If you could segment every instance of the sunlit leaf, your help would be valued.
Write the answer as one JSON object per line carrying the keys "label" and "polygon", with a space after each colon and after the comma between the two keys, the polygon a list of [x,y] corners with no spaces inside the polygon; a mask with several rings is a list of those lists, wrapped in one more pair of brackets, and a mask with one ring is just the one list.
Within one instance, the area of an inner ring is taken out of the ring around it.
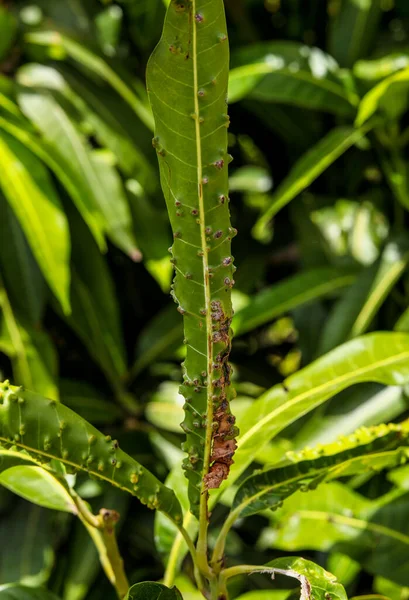
{"label": "sunlit leaf", "polygon": [[70,243],[67,221],[58,197],[46,171],[37,158],[22,145],[4,132],[0,132],[0,184],[6,197],[19,221],[37,261],[49,286],[59,301],[65,313],[70,312],[69,293],[70,272],[69,267]]}
{"label": "sunlit leaf", "polygon": [[271,236],[269,229],[270,222],[277,212],[297,196],[306,188],[334,162],[345,152],[363,137],[365,131],[346,127],[338,127],[330,132],[303,156],[299,160],[293,167],[289,174],[278,187],[272,197],[270,205],[266,211],[258,220],[253,229],[253,233],[256,239],[264,242],[269,240]]}
{"label": "sunlit leaf", "polygon": [[355,94],[349,94],[342,82],[336,61],[322,50],[291,42],[268,42],[241,49],[233,57],[234,67],[230,73],[229,90],[229,101],[234,102],[248,96],[259,101],[291,104],[311,109],[327,111],[343,115],[353,115],[357,98]]}
{"label": "sunlit leaf", "polygon": [[77,510],[66,486],[43,468],[35,466],[14,466],[0,473],[0,484],[16,494],[33,503],[46,508],[72,513],[76,515]]}

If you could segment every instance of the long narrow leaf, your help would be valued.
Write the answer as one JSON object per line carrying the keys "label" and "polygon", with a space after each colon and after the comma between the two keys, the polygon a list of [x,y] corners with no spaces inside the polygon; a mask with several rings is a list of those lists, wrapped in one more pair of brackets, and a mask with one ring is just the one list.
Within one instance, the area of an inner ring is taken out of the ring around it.
{"label": "long narrow leaf", "polygon": [[0,184],[6,197],[18,219],[47,282],[59,301],[65,313],[70,312],[69,294],[70,271],[69,269],[70,241],[67,221],[58,197],[46,171],[43,166],[34,155],[8,134],[0,132]]}

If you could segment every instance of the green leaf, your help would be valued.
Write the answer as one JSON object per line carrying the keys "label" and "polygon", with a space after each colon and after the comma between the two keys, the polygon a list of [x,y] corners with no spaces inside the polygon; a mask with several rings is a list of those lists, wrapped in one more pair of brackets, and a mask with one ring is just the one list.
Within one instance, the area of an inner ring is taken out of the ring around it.
{"label": "green leaf", "polygon": [[135,113],[146,126],[149,129],[153,129],[153,123],[152,116],[147,105],[145,92],[140,84],[139,89],[140,95],[118,75],[118,65],[112,66],[103,58],[79,42],[58,31],[38,31],[25,34],[27,43],[43,46],[49,46],[50,50],[54,56],[59,54],[66,55],[110,84],[118,93],[131,107]]}
{"label": "green leaf", "polygon": [[382,15],[382,2],[378,0],[344,0],[340,6],[339,11],[330,27],[329,46],[330,52],[342,67],[352,67],[358,59],[367,55],[373,45],[377,31],[378,25]]}
{"label": "green leaf", "polygon": [[182,596],[175,586],[171,589],[161,584],[154,582],[142,582],[144,583],[139,583],[131,587],[125,599],[126,600],[182,600]]}
{"label": "green leaf", "polygon": [[[26,86],[35,89],[35,92],[25,90],[20,91],[18,98],[23,111],[36,125],[44,137],[63,159],[72,166],[72,173],[75,173],[78,187],[84,188],[84,195],[90,198],[93,205],[99,208],[101,214],[96,216],[101,220],[112,241],[131,257],[138,256],[136,245],[132,228],[132,221],[128,203],[121,180],[113,165],[114,157],[107,153],[96,151],[92,152],[81,135],[72,117],[74,110],[73,104],[84,110],[84,103],[80,97],[70,89],[59,72],[49,67],[33,64],[22,67],[18,74],[18,80]],[[44,92],[44,88],[52,90],[52,94]],[[101,120],[96,119],[97,125],[101,125]],[[102,127],[104,134],[107,128]],[[90,109],[85,109],[87,115]]]}
{"label": "green leaf", "polygon": [[376,59],[368,60],[363,60],[357,61],[353,68],[353,72],[356,77],[365,81],[377,81],[386,77],[409,66],[409,55],[406,53],[394,53]]}
{"label": "green leaf", "polygon": [[291,593],[291,590],[281,590],[269,589],[267,590],[259,590],[248,592],[238,597],[237,600],[287,600]]}
{"label": "green leaf", "polygon": [[17,30],[17,21],[15,17],[5,6],[1,6],[0,9],[0,61],[6,58],[6,56],[14,40]]}
{"label": "green leaf", "polygon": [[132,378],[136,376],[159,357],[166,358],[173,355],[176,350],[181,346],[183,339],[183,333],[182,320],[180,316],[175,310],[174,305],[168,305],[155,316],[142,331],[138,338],[136,349],[136,359],[132,368],[130,377]]}
{"label": "green leaf", "polygon": [[344,126],[333,129],[321,140],[296,162],[289,174],[278,187],[272,197],[270,205],[267,210],[258,220],[253,229],[253,235],[259,240],[265,242],[271,238],[271,232],[269,232],[269,226],[272,219],[277,213],[281,209],[308,187],[320,175],[342,155],[365,135],[365,131]]}
{"label": "green leaf", "polygon": [[342,345],[286,379],[285,386],[277,385],[261,396],[249,409],[242,419],[241,433],[238,442],[238,447],[228,483],[232,484],[252,462],[256,456],[270,440],[286,427],[344,389],[361,382],[374,381],[387,385],[403,385],[409,381],[409,338],[408,334],[386,333],[376,333],[357,338]]}
{"label": "green leaf", "polygon": [[[192,512],[197,515],[205,510],[207,487],[218,487],[228,473],[230,458],[221,464],[212,448],[214,435],[218,444],[234,448],[235,429],[230,415],[229,402],[232,392],[227,361],[230,348],[230,324],[232,315],[231,290],[233,283],[233,260],[231,256],[231,239],[237,233],[230,225],[228,202],[228,178],[227,129],[229,118],[226,112],[229,52],[223,0],[195,0],[188,3],[171,2],[167,12],[163,35],[148,64],[147,85],[155,120],[155,146],[160,166],[161,180],[175,240],[172,251],[176,275],[172,293],[184,318],[186,354],[182,392],[186,399],[184,429],[187,435],[185,448],[189,455],[184,463],[189,484],[189,495]],[[231,424],[218,436],[221,421]]]}
{"label": "green leaf", "polygon": [[21,585],[15,585],[11,586],[0,588],[0,600],[59,600],[58,597],[51,592],[45,589],[41,588],[37,588],[29,587]]}
{"label": "green leaf", "polygon": [[99,179],[102,192],[99,204],[106,222],[108,234],[112,242],[130,257],[133,261],[138,262],[142,259],[141,251],[139,251],[133,230],[133,225],[130,208],[123,184],[118,172],[115,168],[112,159],[112,155],[106,151],[92,151],[91,158],[96,173]]}
{"label": "green leaf", "polygon": [[285,502],[283,507],[272,514],[271,526],[263,531],[257,545],[260,550],[273,547],[288,552],[311,550],[323,552],[332,552],[338,548],[358,560],[362,568],[373,575],[382,575],[404,586],[409,580],[404,562],[398,558],[407,555],[409,540],[407,533],[408,499],[407,494],[394,498],[392,493],[371,501],[343,485],[334,482],[307,493],[297,492]]}
{"label": "green leaf", "polygon": [[1,273],[10,298],[10,302],[21,315],[28,320],[31,325],[38,323],[44,311],[47,289],[44,278],[34,258],[20,225],[11,209],[0,192],[0,259]]}
{"label": "green leaf", "polygon": [[[120,380],[126,370],[126,359],[118,304],[113,281],[105,259],[98,250],[83,222],[75,211],[70,211],[69,215],[71,228],[76,233],[72,237],[73,242],[72,253],[73,262],[71,294],[72,314],[65,319],[81,339],[96,362],[102,368],[114,389],[120,389]],[[84,254],[83,248],[87,249]]]}
{"label": "green leaf", "polygon": [[[54,555],[52,546],[51,511],[42,508],[15,498],[12,510],[0,518],[0,536],[2,540],[7,540],[7,552],[2,552],[2,559],[0,563],[0,585],[20,582],[29,586],[39,586],[45,584],[49,577],[54,561]],[[0,586],[0,599],[5,593]]]}
{"label": "green leaf", "polygon": [[295,275],[269,288],[265,288],[258,294],[250,298],[248,305],[236,312],[232,325],[235,335],[241,335],[272,320],[278,316],[312,300],[332,294],[353,283],[355,276],[332,268],[320,268]]}
{"label": "green leaf", "polygon": [[301,587],[301,600],[306,600],[310,598],[314,598],[314,600],[328,600],[329,596],[335,600],[347,600],[347,596],[343,587],[334,576],[315,563],[298,557],[287,557],[274,560],[265,565],[275,573],[299,579]]}
{"label": "green leaf", "polygon": [[409,84],[409,68],[406,68],[386,78],[376,85],[368,92],[365,95],[361,101],[355,123],[357,127],[361,126],[372,116],[378,111],[383,112],[388,118],[393,119],[399,118],[406,109],[408,105],[407,98],[407,92]]}
{"label": "green leaf", "polygon": [[229,102],[232,103],[247,97],[264,102],[272,102],[289,104],[309,109],[320,110],[346,116],[355,114],[354,106],[358,104],[358,96],[354,93],[349,93],[343,83],[338,65],[334,59],[320,49],[292,42],[277,42],[273,41],[242,48],[232,57],[235,66],[230,73],[229,86]]}
{"label": "green leaf", "polygon": [[60,381],[61,402],[85,419],[96,425],[105,424],[110,424],[122,418],[123,414],[120,408],[115,404],[107,399],[106,396],[92,386],[84,382],[73,380],[64,379]]}
{"label": "green leaf", "polygon": [[[51,169],[70,195],[80,213],[90,229],[101,250],[106,250],[103,228],[103,220],[97,206],[94,205],[92,198],[78,180],[78,174],[75,169],[75,166],[65,160],[58,152],[56,153],[54,146],[34,136],[28,123],[15,123],[0,116],[0,129],[6,131],[25,146]],[[63,138],[66,143],[69,138],[64,131]]]}
{"label": "green leaf", "polygon": [[[145,190],[156,191],[158,184],[155,170],[148,159],[148,146],[145,147],[145,140],[151,147],[151,137],[144,127],[134,118],[131,109],[112,92],[107,87],[101,98],[101,88],[94,82],[77,71],[65,68],[60,64],[57,72],[65,78],[65,90],[70,84],[69,97],[83,117],[85,122],[100,144],[110,149],[115,156],[119,167],[127,176],[135,177]],[[30,78],[37,74],[37,70],[40,65],[30,65]],[[24,66],[24,74],[26,75],[28,66]],[[41,66],[42,71],[45,66]]]}
{"label": "green leaf", "polygon": [[407,266],[409,259],[408,245],[405,239],[392,241],[387,244],[379,260],[376,264],[366,270],[359,276],[357,281],[347,290],[335,306],[324,327],[319,346],[319,353],[325,353],[344,341],[348,339],[365,333],[371,324],[375,316],[392,289],[403,274]]}
{"label": "green leaf", "polygon": [[123,11],[119,6],[115,5],[116,6],[109,6],[97,14],[95,18],[95,23],[97,31],[97,37],[100,45],[106,55],[111,56],[115,55],[120,40],[122,24],[123,24]]}
{"label": "green leaf", "polygon": [[0,484],[16,494],[33,503],[46,508],[76,514],[77,510],[75,505],[68,491],[67,487],[50,473],[41,467],[33,466],[25,466],[21,465],[12,467],[0,473]]}
{"label": "green leaf", "polygon": [[17,318],[13,311],[5,290],[0,285],[0,308],[2,319],[0,323],[0,349],[11,358],[14,377],[23,384],[53,399],[58,399],[59,395],[57,382],[58,376],[58,360],[56,352],[51,340],[46,332],[25,324]]}
{"label": "green leaf", "polygon": [[157,427],[169,431],[180,433],[180,423],[183,418],[183,411],[184,399],[179,392],[179,386],[177,383],[168,381],[162,383],[156,393],[154,393],[150,401],[146,406],[145,415],[148,421]]}
{"label": "green leaf", "polygon": [[0,392],[2,399],[0,406],[0,444],[5,447],[12,445],[14,449],[25,451],[40,464],[48,464],[54,459],[63,462],[69,472],[82,471],[102,481],[106,482],[135,496],[149,507],[161,510],[177,523],[181,522],[182,516],[180,505],[173,492],[162,484],[145,468],[120,449],[118,443],[109,436],[105,436],[83,419],[66,407],[35,394],[10,385],[6,382],[0,385]]}
{"label": "green leaf", "polygon": [[134,220],[134,227],[137,240],[143,254],[144,261],[144,265],[160,286],[163,291],[167,293],[169,292],[172,275],[172,266],[169,259],[169,250],[170,236],[169,225],[166,213],[161,212],[153,205],[152,198],[147,196],[144,190],[136,179],[129,179],[126,183],[126,187]]}
{"label": "green leaf", "polygon": [[375,471],[401,464],[409,458],[409,450],[405,445],[409,436],[409,422],[404,422],[400,425],[383,425],[360,429],[350,436],[341,438],[332,443],[296,453],[288,452],[282,464],[257,472],[246,479],[239,488],[234,499],[232,510],[235,516],[247,516],[269,508],[276,508],[289,496],[301,488],[308,490],[311,485],[312,490],[320,483],[344,476],[365,473],[370,469]]}
{"label": "green leaf", "polygon": [[[160,513],[156,511],[154,528],[155,536],[155,547],[160,554],[164,564],[168,564],[170,559],[175,566],[175,572],[180,570],[184,556],[188,550],[187,545],[183,537],[178,531],[174,524]],[[197,534],[198,528],[198,522],[189,510],[188,487],[188,483],[184,475],[181,461],[173,467],[166,480],[165,484],[172,489],[173,489],[181,505],[185,515],[183,521],[183,525],[193,540]]]}
{"label": "green leaf", "polygon": [[352,434],[354,430],[362,426],[370,426],[392,421],[406,411],[408,406],[408,401],[401,386],[388,386],[384,387],[374,383],[365,383],[346,389],[313,414],[301,428],[293,439],[292,449],[300,450],[306,447],[312,447],[318,444],[326,444],[338,436]]}
{"label": "green leaf", "polygon": [[104,155],[92,153],[86,143],[77,130],[74,123],[61,104],[52,96],[48,93],[35,93],[31,92],[20,92],[18,98],[23,111],[36,125],[57,156],[70,165],[70,173],[74,174],[74,181],[85,197],[90,199],[90,211],[93,215],[93,221],[97,219],[100,227],[104,228],[115,244],[132,256],[136,250],[132,230],[132,222],[129,208],[120,179],[114,168],[104,160]]}
{"label": "green leaf", "polygon": [[19,221],[39,265],[47,282],[62,306],[64,312],[68,314],[70,310],[69,295],[70,274],[69,267],[70,243],[68,225],[58,197],[46,171],[38,159],[22,145],[13,138],[4,132],[0,132],[0,184],[8,201]]}

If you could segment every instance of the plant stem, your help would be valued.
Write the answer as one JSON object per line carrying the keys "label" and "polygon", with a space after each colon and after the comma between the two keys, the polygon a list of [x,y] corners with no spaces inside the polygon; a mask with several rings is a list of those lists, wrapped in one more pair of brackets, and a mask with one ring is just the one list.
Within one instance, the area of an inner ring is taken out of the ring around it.
{"label": "plant stem", "polygon": [[173,585],[176,573],[178,558],[183,539],[186,542],[193,561],[195,579],[199,590],[204,594],[205,585],[201,574],[198,567],[197,553],[192,540],[186,528],[190,523],[192,519],[192,514],[187,511],[182,525],[178,526],[179,532],[174,541],[167,565],[164,577],[164,583],[167,587],[171,587]]}
{"label": "plant stem", "polygon": [[120,600],[125,597],[129,589],[129,583],[125,574],[123,560],[120,554],[115,534],[115,524],[119,517],[118,512],[102,510],[98,516],[94,515],[88,508],[85,502],[74,491],[70,491],[78,511],[78,517],[86,528],[96,547],[102,567],[107,577],[115,589]]}
{"label": "plant stem", "polygon": [[115,581],[114,585],[120,599],[125,597],[130,587],[124,569],[124,563],[119,551],[114,528],[104,528],[102,531],[102,535],[109,561],[115,576]]}
{"label": "plant stem", "polygon": [[226,540],[228,533],[232,527],[239,516],[242,507],[240,505],[239,510],[237,509],[229,514],[217,538],[212,557],[211,564],[213,570],[216,573],[220,572],[224,554]]}
{"label": "plant stem", "polygon": [[[210,591],[211,593],[210,600],[219,600],[220,597],[219,580],[215,578],[211,580],[210,585]],[[223,600],[227,600],[227,596],[226,598],[223,598]]]}

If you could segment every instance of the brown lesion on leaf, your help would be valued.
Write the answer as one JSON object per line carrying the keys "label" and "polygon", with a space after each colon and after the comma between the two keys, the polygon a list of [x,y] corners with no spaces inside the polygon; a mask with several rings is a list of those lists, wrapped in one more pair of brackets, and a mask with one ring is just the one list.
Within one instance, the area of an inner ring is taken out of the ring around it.
{"label": "brown lesion on leaf", "polygon": [[221,301],[212,301],[211,306],[211,314],[213,331],[211,335],[213,344],[222,344],[222,349],[214,359],[213,370],[213,376],[217,373],[217,378],[213,380],[213,402],[214,406],[213,415],[213,424],[211,465],[209,471],[204,477],[205,489],[217,489],[229,475],[230,467],[233,463],[233,456],[237,447],[236,439],[238,432],[235,422],[235,417],[231,414],[229,398],[231,394],[231,368],[228,362],[231,346],[231,319],[225,315]]}

